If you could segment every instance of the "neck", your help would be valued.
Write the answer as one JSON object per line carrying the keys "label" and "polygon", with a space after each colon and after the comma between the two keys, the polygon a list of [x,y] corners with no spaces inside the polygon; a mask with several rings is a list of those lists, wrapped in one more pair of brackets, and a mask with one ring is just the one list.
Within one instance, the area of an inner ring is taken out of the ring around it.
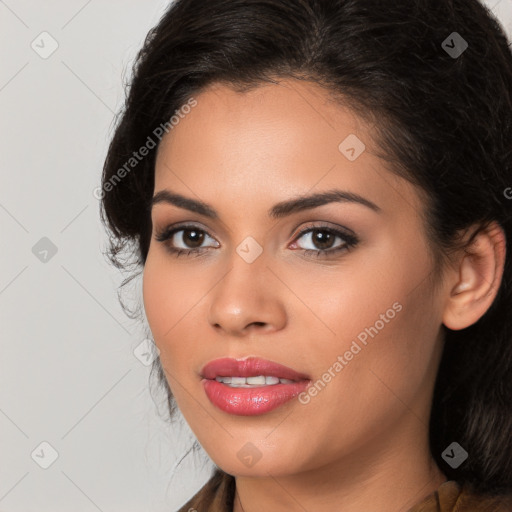
{"label": "neck", "polygon": [[331,464],[297,474],[273,475],[259,477],[241,476],[236,478],[236,491],[233,512],[253,512],[270,509],[274,512],[304,512],[304,510],[342,510],[346,512],[365,512],[375,509],[378,504],[379,512],[404,512],[422,501],[447,480],[431,457],[426,434],[422,443],[403,442],[398,446],[383,448],[377,451],[376,442],[366,444],[362,449],[352,453]]}

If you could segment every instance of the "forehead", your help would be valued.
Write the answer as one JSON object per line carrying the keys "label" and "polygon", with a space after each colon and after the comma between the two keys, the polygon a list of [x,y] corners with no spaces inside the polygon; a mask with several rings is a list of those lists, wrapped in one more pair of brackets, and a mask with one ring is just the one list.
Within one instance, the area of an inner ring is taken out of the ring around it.
{"label": "forehead", "polygon": [[[201,147],[211,159],[239,151],[245,155],[250,150],[252,158],[272,156],[276,160],[281,153],[289,155],[289,148],[302,157],[314,154],[315,146],[324,151],[329,148],[334,156],[339,156],[338,146],[340,135],[357,132],[362,138],[368,139],[365,128],[359,118],[332,100],[325,89],[314,83],[288,79],[276,84],[265,84],[257,86],[246,92],[238,92],[228,85],[213,84],[195,96],[197,104],[188,114],[181,116],[179,124],[173,127],[160,144],[159,153],[172,153],[174,159],[179,159],[194,141],[201,143]],[[197,154],[198,159],[203,155]]]}
{"label": "forehead", "polygon": [[214,84],[193,97],[198,102],[164,137],[159,147],[155,169],[155,191],[168,187],[181,193],[191,193],[212,201],[222,199],[227,190],[241,201],[266,198],[277,201],[288,195],[303,194],[314,188],[320,190],[336,187],[362,193],[378,204],[399,198],[420,207],[415,192],[409,184],[385,169],[381,160],[374,155],[374,144],[370,127],[348,108],[334,101],[323,87],[317,84],[289,79],[276,84],[265,84],[244,92],[238,92],[228,85]]}

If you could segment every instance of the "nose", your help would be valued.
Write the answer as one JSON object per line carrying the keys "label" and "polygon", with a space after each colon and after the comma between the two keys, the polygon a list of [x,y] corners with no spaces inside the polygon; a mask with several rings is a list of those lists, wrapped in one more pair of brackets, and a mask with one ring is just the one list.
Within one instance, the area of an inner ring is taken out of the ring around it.
{"label": "nose", "polygon": [[243,337],[248,335],[252,332],[268,333],[282,329],[286,324],[286,313],[283,298],[283,285],[270,270],[262,256],[252,263],[247,263],[235,253],[230,269],[212,290],[209,295],[211,301],[208,320],[211,326],[218,331],[231,336]]}

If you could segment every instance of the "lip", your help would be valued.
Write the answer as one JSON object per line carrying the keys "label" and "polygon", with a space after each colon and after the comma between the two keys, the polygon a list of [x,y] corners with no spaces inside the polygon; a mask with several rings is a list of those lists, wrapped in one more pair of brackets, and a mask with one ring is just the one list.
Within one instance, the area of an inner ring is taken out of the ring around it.
{"label": "lip", "polygon": [[[309,377],[290,368],[271,361],[258,358],[251,357],[241,360],[226,358],[213,360],[204,366],[201,374],[204,391],[213,405],[225,412],[234,415],[251,416],[263,414],[273,410],[294,398],[307,388],[311,381]],[[294,382],[285,384],[281,383],[267,386],[255,386],[251,388],[233,388],[214,379],[218,376],[226,377],[231,376],[250,377],[259,375],[274,376],[279,378],[293,380]]]}
{"label": "lip", "polygon": [[296,371],[290,368],[268,360],[255,357],[250,357],[245,359],[222,358],[211,361],[204,366],[201,372],[201,376],[206,379],[214,379],[218,376],[233,376],[248,377],[261,375],[274,376],[280,378],[298,381],[311,379],[308,375]]}

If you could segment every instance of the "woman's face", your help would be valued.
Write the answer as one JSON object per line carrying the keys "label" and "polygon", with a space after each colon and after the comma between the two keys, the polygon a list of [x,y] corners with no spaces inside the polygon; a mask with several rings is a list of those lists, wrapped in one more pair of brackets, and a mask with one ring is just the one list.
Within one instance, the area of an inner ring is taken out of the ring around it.
{"label": "woman's face", "polygon": [[[328,101],[326,93],[316,84],[288,80],[240,93],[216,84],[195,97],[197,103],[167,134],[160,145],[155,168],[155,195],[163,190],[186,197],[189,203],[156,202],[152,209],[153,234],[143,276],[144,308],[169,384],[180,409],[202,446],[218,466],[233,475],[287,475],[339,464],[357,471],[357,462],[382,461],[390,456],[406,460],[418,452],[426,453],[430,401],[441,350],[442,288],[435,292],[431,280],[432,264],[420,214],[423,208],[415,187],[387,171],[372,151],[370,133],[362,121],[347,110]],[[203,366],[218,358],[244,359],[250,355],[284,365],[310,379],[302,384],[279,383],[280,391],[255,380],[252,388],[237,388],[203,379]],[[361,202],[339,198],[287,208],[275,205],[334,190],[363,197]],[[168,228],[182,227],[163,242],[154,237]],[[209,206],[203,213],[186,208],[198,201]],[[206,391],[216,387],[221,390],[212,403]],[[186,251],[178,256],[170,248]],[[186,250],[200,248],[187,256]]]}

